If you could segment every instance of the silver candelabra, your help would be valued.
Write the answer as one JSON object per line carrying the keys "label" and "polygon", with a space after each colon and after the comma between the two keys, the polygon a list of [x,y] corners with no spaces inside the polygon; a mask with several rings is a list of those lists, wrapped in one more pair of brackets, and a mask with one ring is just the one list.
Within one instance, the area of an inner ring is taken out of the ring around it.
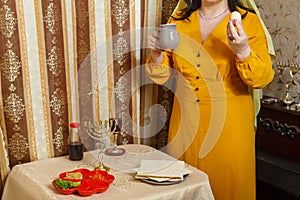
{"label": "silver candelabra", "polygon": [[96,141],[95,146],[96,150],[99,151],[98,154],[98,160],[99,166],[96,168],[107,170],[107,167],[104,166],[103,161],[103,156],[104,150],[110,147],[110,136],[112,133],[112,124],[114,123],[109,123],[108,119],[103,121],[101,120],[98,122],[86,122],[84,123],[84,127],[89,137],[90,137]]}

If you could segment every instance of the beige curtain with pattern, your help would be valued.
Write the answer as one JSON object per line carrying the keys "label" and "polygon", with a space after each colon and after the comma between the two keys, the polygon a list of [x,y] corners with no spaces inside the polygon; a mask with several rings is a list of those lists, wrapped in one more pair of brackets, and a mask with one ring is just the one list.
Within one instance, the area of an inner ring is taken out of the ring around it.
{"label": "beige curtain with pattern", "polygon": [[[161,23],[165,23],[176,5],[178,0],[75,0],[0,0],[0,83],[0,134],[1,174],[0,195],[2,190],[6,177],[12,167],[19,164],[68,154],[67,142],[69,123],[73,121],[95,121],[107,118],[110,109],[117,107],[122,111],[122,122],[125,133],[119,137],[119,143],[145,143],[160,148],[166,141],[167,125],[155,135],[151,135],[152,128],[144,128],[148,123],[152,124],[148,110],[154,103],[159,102],[169,111],[171,107],[171,97],[167,89],[151,84],[143,85],[145,77],[142,66],[147,54],[146,43],[148,34]],[[87,150],[93,148],[93,141],[89,141],[86,145]]]}
{"label": "beige curtain with pattern", "polygon": [[[144,127],[140,129],[140,134],[141,142],[145,144],[149,145],[164,152],[167,141],[168,127],[173,101],[173,93],[175,84],[174,80],[170,80],[162,86],[154,84],[145,84],[141,81],[141,111],[140,122],[142,127]],[[175,8],[179,0],[161,0],[151,1],[153,4],[149,4],[150,0],[148,0],[147,6],[144,8],[150,12],[145,12],[144,19],[145,25],[144,23],[143,27],[150,27],[147,33],[150,34],[155,27],[159,27],[159,25],[167,22]],[[155,113],[150,113],[152,108],[155,104],[159,104],[166,112],[167,117],[159,110],[153,112]],[[147,49],[143,49],[142,62],[143,64],[148,53]],[[147,78],[144,73],[141,73],[141,79],[146,80]],[[164,125],[157,125],[161,123],[162,121]],[[154,16],[154,11],[156,12]]]}

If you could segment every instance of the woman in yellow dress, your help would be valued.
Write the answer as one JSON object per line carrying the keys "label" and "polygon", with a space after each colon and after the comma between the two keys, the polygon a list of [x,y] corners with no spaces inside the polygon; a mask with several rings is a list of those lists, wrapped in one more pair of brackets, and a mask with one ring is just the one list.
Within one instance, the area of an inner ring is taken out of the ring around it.
{"label": "woman in yellow dress", "polygon": [[[253,100],[249,92],[249,88],[263,88],[273,79],[274,73],[267,45],[266,36],[259,18],[256,14],[243,7],[239,0],[196,0],[192,1],[186,0],[186,8],[174,14],[168,23],[175,23],[180,37],[179,45],[175,49],[162,50],[159,40],[159,31],[154,31],[147,41],[152,54],[147,58],[146,72],[153,81],[159,84],[163,84],[172,76],[176,76],[177,80],[175,96],[169,129],[167,153],[182,160],[191,165],[207,173],[209,178],[214,195],[216,200],[252,200],[256,199],[255,188],[255,131],[254,124],[255,116]],[[230,16],[232,11],[237,11],[242,15],[242,20],[231,20]]]}

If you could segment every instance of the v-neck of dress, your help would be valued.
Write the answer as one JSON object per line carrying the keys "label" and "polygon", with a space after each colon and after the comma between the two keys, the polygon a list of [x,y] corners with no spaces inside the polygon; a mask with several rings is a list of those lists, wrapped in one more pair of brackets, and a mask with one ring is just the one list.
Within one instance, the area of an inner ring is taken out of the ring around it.
{"label": "v-neck of dress", "polygon": [[222,20],[220,20],[212,30],[203,41],[203,38],[201,26],[201,20],[199,15],[198,12],[193,13],[195,14],[197,19],[196,22],[198,23],[198,27],[197,25],[199,32],[200,36],[200,40],[202,44],[205,44],[208,39],[209,41],[209,38],[213,35],[214,35],[218,32],[223,32],[225,31],[226,33],[226,30],[221,30],[221,27],[227,26],[227,22],[228,22],[230,16],[230,12],[226,15],[225,16]]}

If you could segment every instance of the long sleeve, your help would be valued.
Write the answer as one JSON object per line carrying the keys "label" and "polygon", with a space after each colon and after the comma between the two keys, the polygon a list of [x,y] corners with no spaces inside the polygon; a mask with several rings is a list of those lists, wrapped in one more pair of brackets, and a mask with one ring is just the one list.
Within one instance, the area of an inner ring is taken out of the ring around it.
{"label": "long sleeve", "polygon": [[272,67],[271,57],[268,52],[267,41],[263,29],[259,20],[257,17],[251,17],[251,23],[246,23],[250,25],[244,29],[248,35],[249,39],[248,37],[249,44],[252,50],[250,56],[244,60],[240,60],[236,59],[236,65],[240,76],[243,81],[249,86],[255,88],[261,88],[265,86],[272,81],[274,75],[274,71]]}
{"label": "long sleeve", "polygon": [[151,55],[148,56],[146,62],[146,66],[145,70],[147,74],[155,83],[159,84],[163,84],[170,78],[172,73],[171,70],[172,66],[172,62],[170,57],[170,53],[165,51],[164,54],[164,59],[162,63],[158,64],[154,63],[151,58]]}

